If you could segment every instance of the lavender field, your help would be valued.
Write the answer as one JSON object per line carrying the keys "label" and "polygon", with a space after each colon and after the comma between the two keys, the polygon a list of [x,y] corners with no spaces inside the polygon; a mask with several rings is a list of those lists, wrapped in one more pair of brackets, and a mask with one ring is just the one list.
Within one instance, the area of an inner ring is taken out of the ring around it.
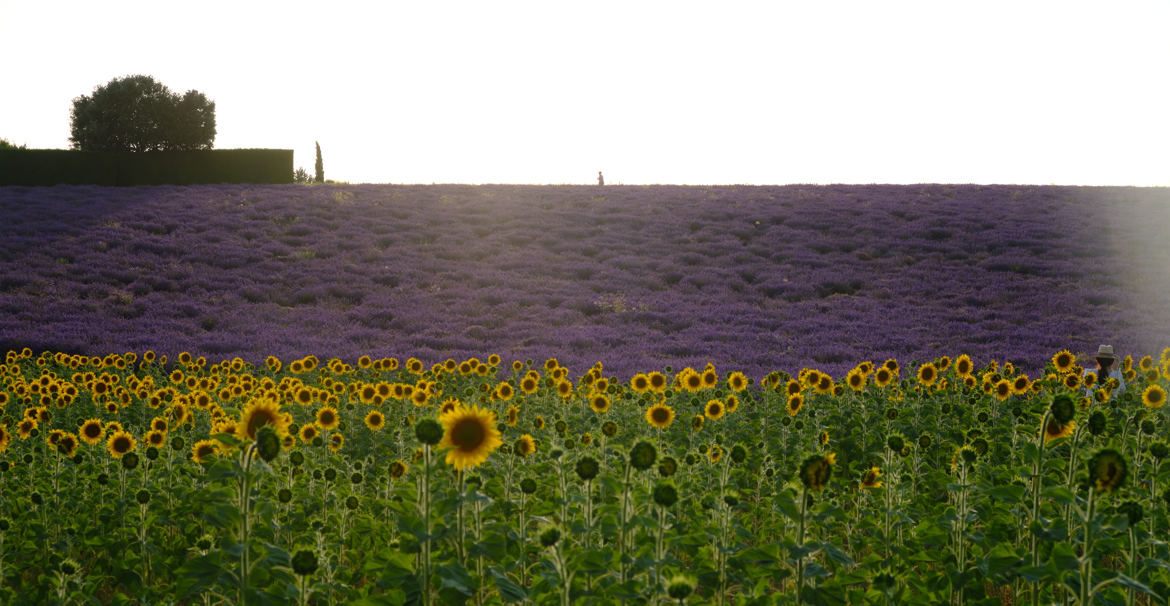
{"label": "lavender field", "polygon": [[0,351],[22,347],[99,355],[120,351],[190,352],[216,360],[238,356],[259,365],[266,356],[415,356],[427,363],[497,353],[506,360],[556,358],[577,373],[600,360],[613,375],[711,362],[758,378],[768,371],[815,367],[839,376],[862,360],[920,361],[966,352],[979,362],[995,359],[1037,371],[1060,348],[1082,353],[1111,342],[1123,355],[1156,353],[1170,343],[1170,249],[1163,234],[1170,223],[1170,192],[1165,189],[1016,186],[474,186],[450,185],[226,186],[109,188],[90,187],[0,188]]}

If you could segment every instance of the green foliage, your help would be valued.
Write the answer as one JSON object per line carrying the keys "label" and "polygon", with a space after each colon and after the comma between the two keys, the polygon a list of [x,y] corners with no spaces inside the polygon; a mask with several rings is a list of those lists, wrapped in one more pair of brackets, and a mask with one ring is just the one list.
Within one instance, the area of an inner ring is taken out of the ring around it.
{"label": "green foliage", "polygon": [[92,95],[83,95],[74,99],[71,111],[71,147],[83,151],[129,151],[198,150],[211,149],[216,135],[215,104],[202,93],[191,90],[180,96],[149,76],[137,75],[114,79],[95,89]]}

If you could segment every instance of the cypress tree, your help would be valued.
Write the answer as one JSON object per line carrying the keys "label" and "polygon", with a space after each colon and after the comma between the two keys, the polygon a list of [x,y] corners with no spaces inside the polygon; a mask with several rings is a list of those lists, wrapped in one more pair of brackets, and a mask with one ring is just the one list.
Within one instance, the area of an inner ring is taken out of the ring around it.
{"label": "cypress tree", "polygon": [[315,172],[315,181],[319,183],[324,183],[324,177],[323,164],[321,150],[319,143],[315,142],[316,149]]}

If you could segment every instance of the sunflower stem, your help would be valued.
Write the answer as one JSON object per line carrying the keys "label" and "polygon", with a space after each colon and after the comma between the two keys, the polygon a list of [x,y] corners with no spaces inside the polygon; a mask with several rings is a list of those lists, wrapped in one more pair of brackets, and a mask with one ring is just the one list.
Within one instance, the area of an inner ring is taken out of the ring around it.
{"label": "sunflower stem", "polygon": [[421,590],[424,606],[428,606],[432,603],[431,588],[431,531],[430,508],[431,504],[430,489],[431,457],[431,445],[423,443],[423,456],[424,472],[421,478],[420,500],[421,506],[421,513],[423,517],[425,536],[422,547],[421,559],[422,569]]}
{"label": "sunflower stem", "polygon": [[1090,483],[1083,529],[1083,550],[1081,566],[1080,603],[1083,606],[1090,604],[1092,597],[1092,532],[1091,525],[1094,512],[1095,501],[1094,486]]}
{"label": "sunflower stem", "polygon": [[[808,487],[803,487],[801,493],[800,514],[798,523],[797,542],[798,548],[803,551],[806,527],[807,499]],[[798,606],[803,603],[804,554],[798,556],[796,563],[797,573],[796,585],[797,601]]]}
{"label": "sunflower stem", "polygon": [[[1040,494],[1042,482],[1041,473],[1041,467],[1045,442],[1044,435],[1050,414],[1046,412],[1043,417],[1037,439],[1037,453],[1033,462],[1032,477],[1032,504],[1029,527],[1030,550],[1032,558],[1032,567],[1035,568],[1039,566],[1038,534],[1036,526],[1039,518]],[[1034,581],[1032,585],[1031,601],[1033,606],[1039,606],[1040,581]]]}

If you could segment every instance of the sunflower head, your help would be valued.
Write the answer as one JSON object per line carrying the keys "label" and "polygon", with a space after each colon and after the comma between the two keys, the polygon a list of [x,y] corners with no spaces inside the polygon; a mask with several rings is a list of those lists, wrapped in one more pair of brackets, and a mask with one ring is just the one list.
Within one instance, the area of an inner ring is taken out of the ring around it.
{"label": "sunflower head", "polygon": [[799,475],[804,486],[810,490],[819,491],[823,489],[831,476],[832,467],[835,462],[835,457],[828,455],[815,455],[808,458],[802,463]]}
{"label": "sunflower head", "polygon": [[1128,466],[1123,456],[1117,451],[1111,448],[1107,448],[1098,452],[1088,461],[1089,481],[1091,485],[1101,492],[1107,493],[1115,491],[1124,483],[1128,473]]}
{"label": "sunflower head", "polygon": [[596,459],[586,456],[578,460],[575,466],[575,470],[578,475],[583,481],[587,481],[591,480],[597,476],[599,472],[599,465]]}
{"label": "sunflower head", "polygon": [[704,409],[704,413],[706,417],[712,420],[717,420],[723,416],[725,412],[725,408],[723,402],[717,399],[713,399],[708,401]]}
{"label": "sunflower head", "polygon": [[287,429],[291,422],[291,418],[281,412],[279,403],[265,398],[259,398],[250,402],[243,412],[241,420],[237,426],[235,433],[242,440],[255,440],[259,429],[265,426],[272,426],[279,436],[287,433]]}
{"label": "sunflower head", "polygon": [[873,466],[864,472],[860,486],[867,489],[881,487],[882,483],[880,479],[882,475],[879,467]]}
{"label": "sunflower head", "polygon": [[1052,361],[1053,365],[1058,373],[1065,374],[1071,372],[1072,369],[1076,362],[1076,356],[1066,349],[1058,352],[1053,356]]}
{"label": "sunflower head", "polygon": [[1142,396],[1142,401],[1144,405],[1150,408],[1160,408],[1166,404],[1166,392],[1164,388],[1157,384],[1152,384],[1147,387]]}
{"label": "sunflower head", "polygon": [[1071,396],[1067,394],[1059,394],[1053,398],[1050,407],[1050,415],[1060,423],[1065,424],[1069,423],[1073,418],[1076,411],[1076,407]]}
{"label": "sunflower head", "polygon": [[445,430],[438,447],[449,449],[446,456],[446,462],[458,470],[476,466],[486,461],[488,455],[502,444],[495,413],[475,405],[468,407],[458,407],[454,410],[441,416],[439,420]]}
{"label": "sunflower head", "polygon": [[651,425],[659,429],[663,429],[669,426],[673,422],[675,415],[674,409],[664,404],[656,404],[649,407],[645,414],[646,421]]}
{"label": "sunflower head", "polygon": [[1043,429],[1045,444],[1054,440],[1071,437],[1075,428],[1075,422],[1062,423],[1054,416],[1050,416]]}
{"label": "sunflower head", "polygon": [[1107,417],[1102,411],[1096,410],[1089,415],[1087,426],[1089,432],[1094,436],[1099,436],[1103,434],[1107,427]]}
{"label": "sunflower head", "polygon": [[670,481],[665,481],[657,484],[652,491],[652,496],[655,503],[664,508],[668,508],[674,505],[678,500],[678,492],[676,487]]}
{"label": "sunflower head", "polygon": [[652,444],[646,441],[640,441],[630,450],[630,463],[636,470],[645,470],[653,466],[657,458],[657,450]]}
{"label": "sunflower head", "polygon": [[513,452],[520,457],[526,457],[534,453],[536,449],[535,441],[531,435],[527,434],[523,434],[520,438],[517,439],[513,446]]}
{"label": "sunflower head", "polygon": [[432,446],[439,444],[442,440],[444,436],[444,429],[440,422],[433,419],[423,419],[414,425],[415,436],[421,443]]}
{"label": "sunflower head", "polygon": [[136,442],[132,435],[124,431],[117,431],[110,434],[107,442],[107,448],[111,455],[116,458],[121,458],[128,453],[132,452],[136,446]]}
{"label": "sunflower head", "polygon": [[789,395],[786,406],[786,411],[790,417],[794,416],[799,413],[802,408],[804,403],[804,399],[801,393]]}

